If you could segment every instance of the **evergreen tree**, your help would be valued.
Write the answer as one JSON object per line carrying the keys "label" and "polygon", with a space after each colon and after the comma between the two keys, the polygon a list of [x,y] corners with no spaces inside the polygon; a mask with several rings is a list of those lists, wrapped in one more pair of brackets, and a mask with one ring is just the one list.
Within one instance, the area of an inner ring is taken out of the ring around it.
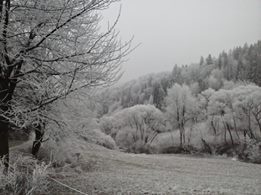
{"label": "evergreen tree", "polygon": [[210,53],[206,59],[206,64],[209,65],[213,64],[213,60],[211,55]]}

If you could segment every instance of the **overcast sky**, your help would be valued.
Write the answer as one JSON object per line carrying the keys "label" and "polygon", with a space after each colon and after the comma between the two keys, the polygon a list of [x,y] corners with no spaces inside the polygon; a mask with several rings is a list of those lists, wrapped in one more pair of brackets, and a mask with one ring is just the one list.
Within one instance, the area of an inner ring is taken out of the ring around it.
{"label": "overcast sky", "polygon": [[240,46],[246,43],[253,43],[261,39],[261,0],[160,0],[121,0],[120,3],[116,3],[104,12],[104,20],[114,21],[118,13],[121,4],[122,7],[120,20],[117,27],[123,40],[129,40],[134,34],[134,44],[142,43],[133,53],[129,55],[128,60],[123,66],[124,75],[121,80],[122,82],[133,79],[145,74],[166,71],[170,71],[175,64],[188,64],[199,61],[200,56],[207,56],[209,53],[216,56],[222,51],[231,49],[236,46]]}

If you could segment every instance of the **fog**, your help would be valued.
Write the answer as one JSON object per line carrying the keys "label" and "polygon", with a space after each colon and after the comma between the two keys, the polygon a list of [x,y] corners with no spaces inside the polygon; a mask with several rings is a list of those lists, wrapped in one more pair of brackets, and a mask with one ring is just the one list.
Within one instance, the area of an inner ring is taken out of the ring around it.
{"label": "fog", "polygon": [[128,61],[122,65],[124,73],[121,82],[136,78],[149,73],[166,71],[171,70],[175,64],[181,65],[199,61],[200,56],[206,56],[209,54],[216,56],[222,51],[232,49],[236,46],[243,46],[246,42],[250,44],[255,42],[261,38],[261,0],[220,0],[216,1],[212,0],[166,0],[162,1],[150,0],[122,0],[120,3],[116,3],[107,10],[104,11],[104,21],[113,22],[117,16],[121,6],[121,15],[117,28],[120,32],[122,40],[127,40],[134,36],[133,46],[140,43],[142,44],[132,53],[128,57]]}

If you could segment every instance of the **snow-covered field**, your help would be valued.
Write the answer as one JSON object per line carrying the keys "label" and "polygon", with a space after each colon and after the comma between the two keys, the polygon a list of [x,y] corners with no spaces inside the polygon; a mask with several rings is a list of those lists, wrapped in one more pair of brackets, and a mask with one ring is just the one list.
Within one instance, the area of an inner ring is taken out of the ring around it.
{"label": "snow-covered field", "polygon": [[[60,181],[83,192],[90,194],[230,194],[257,194],[261,195],[261,165],[245,163],[230,159],[220,158],[201,158],[177,155],[156,155],[134,154],[128,154],[109,150],[96,146],[92,146],[85,153],[81,155],[80,163],[72,169],[64,169],[57,176]],[[65,188],[61,190],[66,194],[75,194],[71,191]]]}

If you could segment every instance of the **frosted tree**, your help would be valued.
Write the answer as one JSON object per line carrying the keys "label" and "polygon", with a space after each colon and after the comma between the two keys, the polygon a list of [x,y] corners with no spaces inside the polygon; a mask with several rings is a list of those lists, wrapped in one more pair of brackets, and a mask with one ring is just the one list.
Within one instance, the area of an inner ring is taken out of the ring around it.
{"label": "frosted tree", "polygon": [[119,78],[120,66],[122,59],[130,50],[130,42],[122,43],[118,38],[118,34],[114,29],[118,19],[111,25],[104,32],[100,30],[100,20],[101,22],[100,10],[106,9],[114,0],[91,0],[86,1],[78,0],[59,0],[55,1],[51,0],[30,0],[26,1],[18,0],[0,0],[0,103],[0,156],[8,156],[8,132],[11,125],[24,128],[35,121],[36,132],[42,128],[38,125],[44,124],[48,117],[48,105],[72,93],[84,88],[88,88],[112,83]]}
{"label": "frosted tree", "polygon": [[[241,122],[241,128],[248,134],[250,138],[256,139],[258,138],[258,134],[256,130],[254,129],[259,129],[260,133],[261,133],[261,102],[261,88],[255,85],[251,85],[239,86],[233,89],[234,96],[236,97],[234,102],[233,103],[234,107],[236,108],[236,112],[238,117]],[[259,137],[261,137],[261,134],[259,134]]]}
{"label": "frosted tree", "polygon": [[223,75],[221,71],[217,69],[213,69],[215,70],[212,70],[210,77],[208,79],[208,84],[210,88],[217,90],[221,88],[223,84]]}
{"label": "frosted tree", "polygon": [[159,83],[154,83],[153,88],[153,103],[158,109],[162,109],[164,97],[165,95],[164,91],[162,87]]}
{"label": "frosted tree", "polygon": [[[161,131],[162,132],[166,130],[165,125],[165,121],[162,112],[153,105],[137,105],[132,107],[123,109],[117,112],[109,117],[103,117],[101,121],[102,126],[104,130],[110,133],[116,140],[120,137],[126,137],[120,141],[118,139],[118,144],[129,148],[135,146],[137,144],[138,147],[145,147],[153,141]],[[125,143],[120,143],[128,140],[123,140],[128,136],[129,141]],[[128,143],[132,143],[131,145]]]}
{"label": "frosted tree", "polygon": [[[229,90],[220,89],[219,91],[214,92],[211,96],[209,100],[208,110],[208,114],[211,118],[211,125],[214,131],[215,135],[219,134],[217,127],[217,126],[222,127],[224,127],[219,129],[222,129],[221,134],[223,134],[225,144],[226,142],[227,144],[227,131],[229,134],[230,140],[233,145],[235,141],[235,140],[233,136],[233,129],[237,136],[238,139],[239,137],[237,130],[236,119],[234,110],[233,101],[234,101],[232,92]],[[216,124],[213,124],[215,120]]]}
{"label": "frosted tree", "polygon": [[181,74],[182,69],[179,67],[178,66],[176,63],[175,66],[173,68],[171,75],[171,79],[172,83],[177,83],[181,84],[183,81]]}
{"label": "frosted tree", "polygon": [[[231,89],[226,90],[222,89],[218,91],[213,93],[210,98],[208,109],[208,115],[213,118],[219,119],[221,127],[223,125],[224,140],[226,143],[226,134],[228,131],[232,145],[236,139],[232,138],[235,133],[239,141],[240,137],[239,133],[243,132],[245,136],[248,135],[250,139],[258,139],[259,135],[260,135],[257,130],[258,128],[260,131],[260,121],[261,106],[260,97],[261,91],[260,87],[250,84],[248,85],[242,85],[236,86]],[[212,125],[215,132],[217,132],[214,125]]]}
{"label": "frosted tree", "polygon": [[183,143],[185,143],[185,124],[190,120],[195,119],[197,107],[196,100],[192,95],[190,90],[188,86],[184,85],[175,84],[173,87],[168,90],[168,94],[166,98],[166,111],[170,122],[171,122],[173,129],[178,128],[180,133],[180,147],[183,147]]}

